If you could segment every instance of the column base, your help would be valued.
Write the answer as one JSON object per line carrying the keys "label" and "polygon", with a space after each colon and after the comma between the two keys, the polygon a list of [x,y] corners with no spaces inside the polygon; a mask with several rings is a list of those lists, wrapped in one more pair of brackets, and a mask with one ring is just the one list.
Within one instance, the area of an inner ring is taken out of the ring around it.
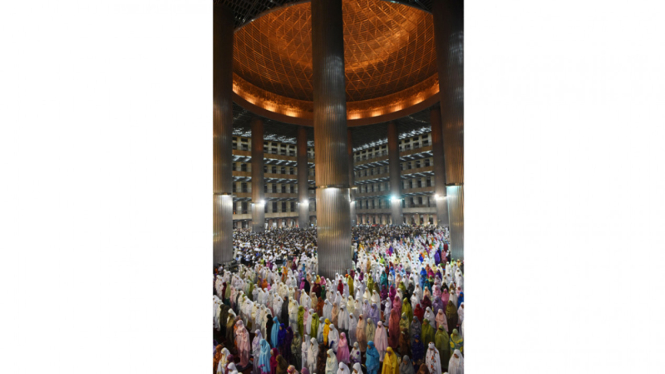
{"label": "column base", "polygon": [[352,261],[353,253],[351,247],[350,205],[348,189],[344,188],[328,187],[330,188],[320,188],[316,190],[317,202],[317,217],[318,229],[317,233],[318,245],[318,254],[319,274],[329,278],[333,279],[336,273],[342,274],[348,269],[352,269]]}
{"label": "column base", "polygon": [[233,239],[233,198],[231,194],[225,195],[213,195],[213,263],[218,264],[227,263],[234,260]]}
{"label": "column base", "polygon": [[464,259],[464,190],[463,185],[446,186],[448,208],[449,222],[451,253],[453,259]]}

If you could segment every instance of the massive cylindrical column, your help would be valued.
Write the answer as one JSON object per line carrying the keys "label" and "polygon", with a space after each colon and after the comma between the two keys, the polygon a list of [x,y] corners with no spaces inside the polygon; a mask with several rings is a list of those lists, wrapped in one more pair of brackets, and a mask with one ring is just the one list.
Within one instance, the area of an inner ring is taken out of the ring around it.
{"label": "massive cylindrical column", "polygon": [[298,209],[298,226],[301,228],[309,227],[309,203],[308,180],[308,169],[307,142],[307,133],[305,127],[299,127],[297,134],[297,166],[298,194],[299,198]]}
{"label": "massive cylindrical column", "polygon": [[393,224],[401,224],[403,220],[402,217],[402,190],[401,171],[399,155],[399,144],[397,127],[395,123],[392,121],[388,123],[388,145],[389,167],[390,189],[391,196],[390,201],[391,212]]}
{"label": "massive cylindrical column", "polygon": [[342,5],[342,0],[311,0],[313,75],[313,120],[315,135],[315,153],[318,238],[318,255],[319,273],[331,279],[336,272],[341,273],[352,267],[352,261],[349,190],[349,169],[347,151],[347,134]]}
{"label": "massive cylindrical column", "polygon": [[234,19],[233,12],[228,8],[220,3],[214,3],[213,8],[213,261],[215,265],[228,263],[234,259],[233,246],[233,239],[232,152],[232,132],[233,128],[232,97],[232,76]]}
{"label": "massive cylindrical column", "polygon": [[252,222],[252,231],[256,233],[264,233],[265,215],[264,172],[264,143],[263,139],[264,131],[263,119],[257,117],[252,120],[251,124],[252,140],[251,162],[252,174],[252,202],[251,206]]}
{"label": "massive cylindrical column", "polygon": [[350,207],[351,226],[355,226],[357,224],[356,217],[356,211],[355,194],[357,190],[354,185],[354,163],[353,150],[352,131],[349,127],[347,130],[347,148],[349,168],[350,202],[351,200]]}
{"label": "massive cylindrical column", "polygon": [[464,103],[463,90],[464,86],[463,67],[463,0],[450,0],[448,1],[434,1],[432,10],[434,26],[440,91],[440,100],[442,120],[442,131],[444,147],[448,210],[452,255],[453,259],[464,259],[464,206],[463,202],[464,176]]}
{"label": "massive cylindrical column", "polygon": [[434,175],[435,187],[435,193],[434,197],[436,208],[438,225],[443,227],[448,226],[448,206],[446,198],[446,184],[445,165],[444,150],[441,119],[441,110],[438,105],[430,108],[431,130]]}

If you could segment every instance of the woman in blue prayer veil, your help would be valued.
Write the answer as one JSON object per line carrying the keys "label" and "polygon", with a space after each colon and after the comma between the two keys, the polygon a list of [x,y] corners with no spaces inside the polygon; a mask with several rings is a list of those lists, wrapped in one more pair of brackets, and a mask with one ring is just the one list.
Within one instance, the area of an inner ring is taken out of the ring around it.
{"label": "woman in blue prayer veil", "polygon": [[278,337],[280,326],[279,320],[276,316],[273,319],[273,324],[271,334],[271,344],[274,348],[278,348],[278,342],[279,344]]}

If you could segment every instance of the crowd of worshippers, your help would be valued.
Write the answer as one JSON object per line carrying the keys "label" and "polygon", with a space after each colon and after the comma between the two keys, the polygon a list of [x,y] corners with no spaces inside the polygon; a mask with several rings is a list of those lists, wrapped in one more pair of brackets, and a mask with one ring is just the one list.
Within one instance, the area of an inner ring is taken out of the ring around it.
{"label": "crowd of worshippers", "polygon": [[257,248],[262,255],[248,261],[250,265],[240,264],[236,273],[215,268],[213,304],[214,345],[213,374],[236,374],[240,372],[257,374],[458,374],[464,371],[464,303],[463,262],[451,258],[448,248],[448,232],[437,227],[385,226],[379,227],[359,226],[353,229],[354,268],[329,279],[316,274],[317,268],[315,229],[279,229],[260,234],[238,232],[236,245],[250,243],[248,248]]}
{"label": "crowd of worshippers", "polygon": [[299,257],[304,253],[310,256],[314,256],[317,244],[316,232],[316,228],[305,228],[301,229],[297,228],[288,229],[287,228],[270,230],[263,233],[254,233],[248,229],[244,229],[235,230],[233,239],[236,256],[235,258],[238,263],[250,266],[260,260],[263,264],[270,263],[275,264],[280,263],[287,258]]}

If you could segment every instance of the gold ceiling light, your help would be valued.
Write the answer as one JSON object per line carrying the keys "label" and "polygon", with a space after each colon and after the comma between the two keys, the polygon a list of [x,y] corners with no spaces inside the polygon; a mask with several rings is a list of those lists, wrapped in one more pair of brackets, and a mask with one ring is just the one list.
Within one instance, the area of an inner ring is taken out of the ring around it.
{"label": "gold ceiling light", "polygon": [[[349,120],[381,116],[400,111],[430,99],[438,93],[438,81],[432,17],[430,13],[408,6],[380,0],[343,0],[343,11],[347,113]],[[276,9],[236,30],[234,41],[234,92],[241,104],[248,103],[265,111],[288,117],[304,119],[311,118],[313,89],[312,81],[311,6],[309,2]]]}

